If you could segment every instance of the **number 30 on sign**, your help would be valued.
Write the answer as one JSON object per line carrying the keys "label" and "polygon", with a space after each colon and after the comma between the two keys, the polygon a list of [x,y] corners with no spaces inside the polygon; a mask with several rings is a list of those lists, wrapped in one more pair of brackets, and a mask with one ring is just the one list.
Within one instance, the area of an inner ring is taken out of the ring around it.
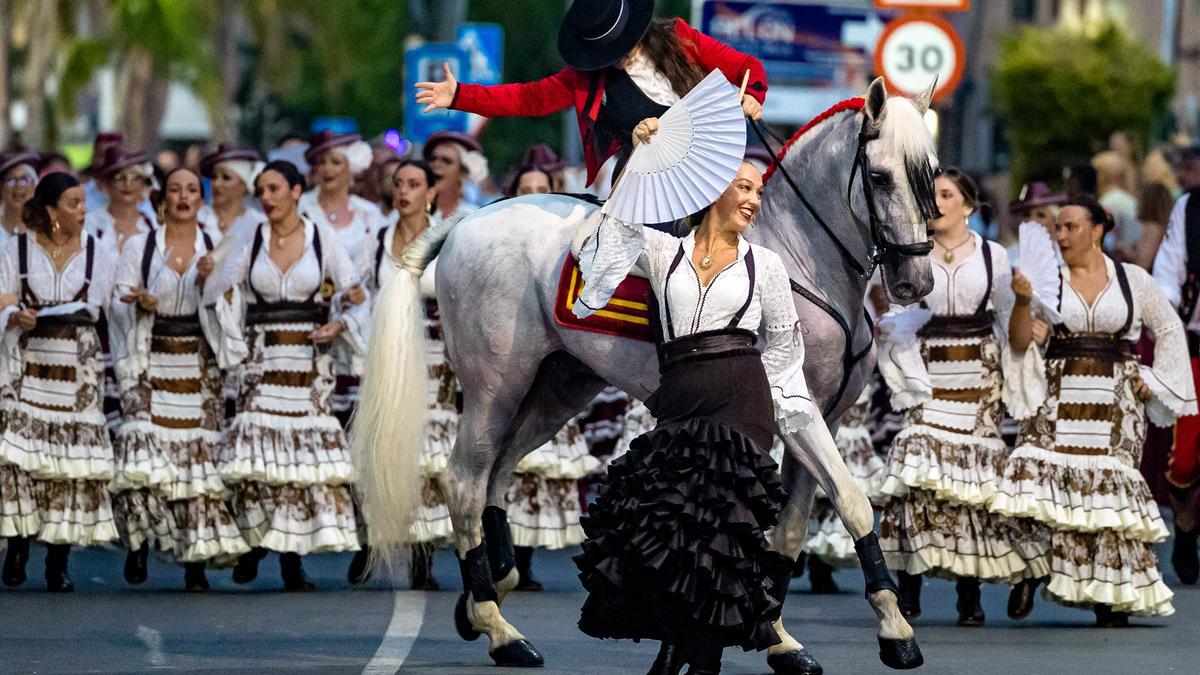
{"label": "number 30 on sign", "polygon": [[965,65],[965,50],[961,40],[951,25],[939,16],[925,13],[911,13],[900,17],[887,25],[879,36],[874,55],[874,65],[876,73],[883,76],[890,91],[913,97],[924,91],[935,77],[939,80],[934,95],[934,101],[941,100],[955,89],[961,80]]}

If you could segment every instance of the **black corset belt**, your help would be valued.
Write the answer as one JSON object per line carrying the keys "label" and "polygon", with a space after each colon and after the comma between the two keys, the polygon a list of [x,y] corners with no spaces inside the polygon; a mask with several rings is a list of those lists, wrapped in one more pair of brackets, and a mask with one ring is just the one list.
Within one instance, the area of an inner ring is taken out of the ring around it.
{"label": "black corset belt", "polygon": [[246,323],[250,325],[273,323],[311,323],[323,325],[328,321],[329,307],[315,302],[279,302],[275,303],[250,303],[247,308]]}
{"label": "black corset belt", "polygon": [[664,370],[680,363],[724,356],[760,354],[756,346],[757,336],[748,330],[735,328],[706,331],[680,337],[658,346],[660,369]]}
{"label": "black corset belt", "polygon": [[198,315],[187,315],[172,317],[159,315],[155,317],[151,332],[153,337],[199,337],[203,335]]}
{"label": "black corset belt", "polygon": [[918,331],[918,335],[923,338],[937,337],[948,338],[974,338],[990,336],[993,332],[994,314],[990,309],[976,314],[963,316],[949,315],[935,315]]}
{"label": "black corset belt", "polygon": [[1091,335],[1056,335],[1051,339],[1046,352],[1046,358],[1050,359],[1073,358],[1095,358],[1117,362],[1124,360],[1132,355],[1133,346],[1131,342],[1123,340],[1111,335],[1101,334]]}

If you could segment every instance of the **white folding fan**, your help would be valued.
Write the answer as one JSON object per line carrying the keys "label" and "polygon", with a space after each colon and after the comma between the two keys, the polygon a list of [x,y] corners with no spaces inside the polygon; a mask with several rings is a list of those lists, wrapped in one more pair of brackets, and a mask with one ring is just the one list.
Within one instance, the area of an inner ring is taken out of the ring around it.
{"label": "white folding fan", "polygon": [[1061,316],[1057,310],[1060,290],[1059,273],[1061,258],[1054,243],[1043,226],[1035,222],[1024,222],[1019,227],[1020,270],[1030,282],[1033,289],[1033,306],[1044,319],[1052,324],[1061,322]]}
{"label": "white folding fan", "polygon": [[676,220],[697,212],[709,205],[725,191],[736,175],[745,154],[746,128],[738,91],[719,70],[714,70],[659,118],[659,129],[648,143],[642,143],[635,148],[612,195],[603,208],[605,214],[629,223],[660,223]]}

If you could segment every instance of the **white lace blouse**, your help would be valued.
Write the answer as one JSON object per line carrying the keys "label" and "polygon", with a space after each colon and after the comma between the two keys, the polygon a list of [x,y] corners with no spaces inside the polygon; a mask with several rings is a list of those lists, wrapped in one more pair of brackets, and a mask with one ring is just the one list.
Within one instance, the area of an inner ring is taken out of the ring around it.
{"label": "white lace blouse", "polygon": [[330,221],[318,201],[316,188],[303,194],[298,204],[298,211],[304,216],[318,225],[326,228],[335,233],[359,274],[364,274],[371,262],[378,231],[385,227],[385,218],[377,205],[356,195],[349,195],[349,209],[354,214],[350,223],[340,227]]}
{"label": "white lace blouse", "polygon": [[[148,369],[151,334],[155,316],[172,317],[198,316],[211,347],[216,354],[221,348],[221,338],[213,313],[201,312],[201,288],[198,283],[197,263],[209,252],[202,233],[198,231],[191,248],[185,251],[167,250],[164,233],[160,231],[156,233],[148,275],[143,279],[142,264],[148,234],[140,234],[128,239],[119,257],[109,312],[111,349],[122,389],[135,386],[140,375]],[[154,313],[141,311],[136,303],[124,303],[121,298],[137,288],[146,288],[159,301]],[[182,276],[168,265],[168,258],[183,257],[190,261]],[[227,298],[222,297],[218,302],[227,303]]]}
{"label": "white lace blouse", "polygon": [[[1151,276],[1138,265],[1124,264],[1133,300],[1133,319],[1129,329],[1121,338],[1128,341],[1138,341],[1144,324],[1154,336],[1154,366],[1140,365],[1140,374],[1154,395],[1146,405],[1147,416],[1156,426],[1170,426],[1177,417],[1197,414],[1197,405],[1183,325],[1174,308]],[[1070,284],[1070,270],[1064,266],[1060,315],[1065,325],[1072,333],[1116,333],[1126,322],[1128,308],[1116,278],[1115,263],[1107,256],[1108,283],[1090,306]],[[1014,418],[1033,415],[1045,400],[1047,387],[1043,348],[1030,347],[1026,353],[1017,378],[1011,372],[1008,382],[1020,389],[1014,393],[1021,405],[1013,411]]]}
{"label": "white lace blouse", "polygon": [[218,215],[210,206],[206,205],[199,210],[198,219],[204,230],[210,237],[214,244],[218,244],[226,234],[244,228],[250,228],[267,220],[266,216],[260,210],[247,206],[243,213],[235,219],[226,232],[221,231]]}
{"label": "white lace blouse", "polygon": [[912,305],[906,308],[895,307],[879,321],[878,360],[879,368],[892,394],[892,406],[898,410],[905,410],[928,401],[933,394],[927,366],[921,354],[917,331],[933,316],[969,316],[975,313],[987,292],[987,270],[984,258],[985,250],[991,259],[992,267],[991,293],[984,308],[993,311],[993,334],[1002,354],[1002,363],[1006,364],[1012,359],[1008,354],[1008,326],[1015,300],[1011,287],[1012,271],[1006,250],[997,243],[985,240],[978,233],[972,233],[975,243],[974,249],[963,262],[952,268],[931,256],[933,288],[920,305]]}
{"label": "white lace blouse", "polygon": [[[750,296],[750,303],[735,327],[766,335],[762,358],[776,406],[776,417],[784,431],[798,431],[820,416],[814,405],[803,374],[804,352],[786,270],[778,254],[739,238],[737,258],[703,286],[691,260],[695,245],[694,232],[681,239],[646,227],[631,225],[605,217],[581,251],[581,272],[586,283],[573,311],[582,318],[603,307],[635,264],[646,271],[659,302],[660,316],[665,332],[667,299],[676,338],[704,331],[725,329]],[[755,278],[752,294],[745,258],[749,251],[754,250]],[[667,280],[669,269],[681,246],[684,257]]]}
{"label": "white lace blouse", "polygon": [[[243,310],[236,301],[227,309],[215,301],[215,293],[223,293],[225,289],[234,289],[242,300],[241,305],[255,304],[260,299],[266,303],[309,301],[327,279],[333,285],[334,293],[331,299],[330,321],[342,321],[345,327],[335,344],[357,357],[365,356],[368,334],[369,301],[355,306],[345,301],[344,292],[364,281],[358,266],[353,263],[334,232],[304,218],[305,248],[300,258],[286,271],[280,270],[268,253],[272,238],[269,222],[259,225],[263,243],[257,257],[251,262],[252,243],[240,248],[225,265],[222,278],[205,290],[206,304],[216,309],[224,342],[221,349],[230,353],[239,350],[244,357],[246,347],[237,343],[243,339],[242,324]],[[320,237],[322,257],[319,265],[314,247],[315,237]]]}

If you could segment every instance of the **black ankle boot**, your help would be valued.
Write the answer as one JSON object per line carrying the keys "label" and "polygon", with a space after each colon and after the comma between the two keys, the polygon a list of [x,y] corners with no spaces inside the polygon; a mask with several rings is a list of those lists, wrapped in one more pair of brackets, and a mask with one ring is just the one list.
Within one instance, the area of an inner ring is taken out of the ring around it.
{"label": "black ankle boot", "polygon": [[208,591],[210,587],[206,577],[206,563],[200,562],[185,563],[184,567],[185,575],[185,592],[199,593]]}
{"label": "black ankle boot", "polygon": [[347,579],[350,584],[356,586],[365,582],[370,579],[372,571],[369,566],[370,558],[370,549],[368,545],[363,544],[358,552],[356,552],[349,566],[347,574]]}
{"label": "black ankle boot", "polygon": [[723,652],[723,646],[706,643],[693,643],[688,650],[687,661],[689,665],[687,675],[718,675],[721,668],[721,660]]}
{"label": "black ankle boot", "polygon": [[901,614],[906,618],[914,619],[919,617],[922,611],[920,602],[922,583],[921,575],[911,575],[901,570],[898,574],[899,587],[898,604]]}
{"label": "black ankle boot", "polygon": [[127,554],[124,567],[124,578],[126,582],[132,585],[138,585],[144,583],[148,577],[148,559],[150,550],[149,543],[143,543],[141,547],[135,550],[130,550]]}
{"label": "black ankle boot", "polygon": [[1007,608],[1007,613],[1010,618],[1017,620],[1025,618],[1032,612],[1035,600],[1036,590],[1041,581],[1040,579],[1025,579],[1013,586],[1010,592]]}
{"label": "black ankle boot", "polygon": [[812,594],[835,594],[839,592],[839,588],[833,577],[833,567],[827,564],[816,556],[814,555],[808,557],[808,569],[810,578],[811,590]]}
{"label": "black ankle boot", "polygon": [[685,662],[685,651],[684,646],[663,642],[656,658],[647,674],[648,675],[678,675]]}
{"label": "black ankle boot", "polygon": [[7,541],[7,548],[3,567],[2,580],[5,585],[11,587],[19,586],[26,581],[26,569],[30,548],[31,538],[21,537],[9,537]]}
{"label": "black ankle boot", "polygon": [[807,553],[801,552],[795,561],[792,570],[792,578],[801,578],[803,575],[805,570],[807,559]]}
{"label": "black ankle boot", "polygon": [[514,546],[516,567],[519,574],[519,580],[517,585],[514,590],[523,591],[539,592],[544,590],[543,585],[533,577],[531,565],[533,552],[533,547]]}
{"label": "black ankle boot", "polygon": [[957,622],[959,626],[973,627],[984,626],[985,616],[981,603],[981,583],[978,578],[962,577],[957,580],[956,587],[958,599],[957,606],[959,617]]}
{"label": "black ankle boot", "polygon": [[1129,626],[1129,614],[1124,612],[1119,612],[1113,611],[1111,605],[1103,604],[1098,604],[1094,606],[1094,611],[1096,618],[1096,627],[1101,628],[1123,628]]}
{"label": "black ankle boot", "polygon": [[57,593],[69,593],[74,591],[74,585],[68,574],[68,562],[71,545],[48,545],[47,550],[45,577],[48,592]]}
{"label": "black ankle boot", "polygon": [[1195,585],[1200,577],[1200,557],[1197,550],[1198,532],[1185,532],[1176,525],[1175,532],[1175,538],[1171,558],[1173,567],[1181,583],[1187,585]]}
{"label": "black ankle boot", "polygon": [[267,550],[260,547],[255,547],[248,552],[240,556],[233,571],[232,576],[233,581],[238,584],[246,584],[251,582],[257,577],[259,564],[263,558],[267,555]]}
{"label": "black ankle boot", "polygon": [[303,570],[300,555],[295,553],[281,553],[280,558],[280,569],[284,584],[284,591],[294,592],[315,591],[315,584],[306,577]]}
{"label": "black ankle boot", "polygon": [[430,543],[422,543],[411,546],[412,557],[410,567],[410,573],[411,589],[416,590],[435,591],[441,588],[432,573],[433,557],[434,546]]}

